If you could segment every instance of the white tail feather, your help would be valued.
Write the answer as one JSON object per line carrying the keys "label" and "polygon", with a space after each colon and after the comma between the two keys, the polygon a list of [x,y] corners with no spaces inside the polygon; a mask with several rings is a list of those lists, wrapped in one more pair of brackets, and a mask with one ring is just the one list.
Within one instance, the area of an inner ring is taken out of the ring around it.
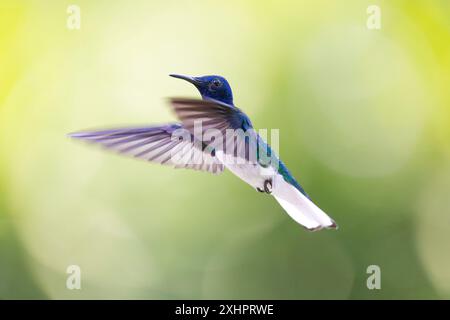
{"label": "white tail feather", "polygon": [[288,214],[298,223],[302,225],[306,228],[313,231],[322,229],[323,228],[332,228],[336,229],[337,227],[336,223],[325,213],[295,187],[285,181],[281,175],[275,176],[275,179],[272,194]]}

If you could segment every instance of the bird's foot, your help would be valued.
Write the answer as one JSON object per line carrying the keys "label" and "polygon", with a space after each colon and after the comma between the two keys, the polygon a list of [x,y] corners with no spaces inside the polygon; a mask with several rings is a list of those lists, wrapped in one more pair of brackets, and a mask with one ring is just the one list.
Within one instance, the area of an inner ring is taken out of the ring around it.
{"label": "bird's foot", "polygon": [[264,181],[264,188],[262,189],[258,187],[256,187],[256,189],[258,192],[270,194],[272,193],[272,180],[270,179]]}
{"label": "bird's foot", "polygon": [[271,179],[269,180],[265,180],[264,183],[264,191],[269,194],[273,193],[272,192],[272,181]]}

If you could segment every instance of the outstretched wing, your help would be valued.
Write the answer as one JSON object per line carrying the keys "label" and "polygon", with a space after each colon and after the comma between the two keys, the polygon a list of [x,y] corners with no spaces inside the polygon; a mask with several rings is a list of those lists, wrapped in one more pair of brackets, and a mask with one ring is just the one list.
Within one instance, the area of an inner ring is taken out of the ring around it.
{"label": "outstretched wing", "polygon": [[123,128],[107,130],[89,131],[85,131],[68,134],[71,138],[83,140],[92,143],[101,145],[107,149],[115,151],[119,153],[153,162],[171,166],[178,168],[186,168],[210,172],[216,174],[221,173],[224,169],[223,165],[212,153],[202,152],[201,143],[196,143],[191,134],[187,130],[188,140],[185,135],[177,134],[177,130],[183,130],[182,125],[174,123],[174,124],[133,128]]}
{"label": "outstretched wing", "polygon": [[[204,145],[224,151],[225,155],[229,156],[227,161],[241,161],[255,164],[259,159],[257,155],[258,149],[262,141],[254,129],[248,117],[239,108],[214,100],[205,100],[185,98],[170,98],[172,108],[182,123],[184,127],[197,137],[200,132],[200,138]],[[219,137],[211,133],[213,129],[221,136]]]}
{"label": "outstretched wing", "polygon": [[204,131],[212,128],[222,130],[224,134],[226,129],[236,129],[242,128],[244,120],[246,120],[251,128],[251,124],[249,120],[241,110],[236,107],[214,100],[205,100],[189,98],[171,98],[170,101],[173,108],[176,114],[183,124],[185,128],[193,132],[195,123],[196,122],[201,120]]}

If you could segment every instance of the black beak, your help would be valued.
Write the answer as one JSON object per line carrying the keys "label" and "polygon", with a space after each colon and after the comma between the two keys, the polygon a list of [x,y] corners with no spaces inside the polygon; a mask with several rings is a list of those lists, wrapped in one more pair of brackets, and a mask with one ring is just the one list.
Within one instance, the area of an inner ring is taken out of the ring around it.
{"label": "black beak", "polygon": [[171,77],[182,79],[187,81],[197,86],[202,84],[202,82],[195,77],[188,76],[176,74],[170,74]]}

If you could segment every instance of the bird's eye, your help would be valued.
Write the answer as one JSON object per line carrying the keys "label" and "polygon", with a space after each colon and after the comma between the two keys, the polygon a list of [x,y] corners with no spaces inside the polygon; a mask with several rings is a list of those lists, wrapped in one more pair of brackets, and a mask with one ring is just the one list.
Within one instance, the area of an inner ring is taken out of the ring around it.
{"label": "bird's eye", "polygon": [[219,79],[214,79],[211,83],[211,87],[214,89],[216,89],[220,87],[221,87],[222,83]]}

